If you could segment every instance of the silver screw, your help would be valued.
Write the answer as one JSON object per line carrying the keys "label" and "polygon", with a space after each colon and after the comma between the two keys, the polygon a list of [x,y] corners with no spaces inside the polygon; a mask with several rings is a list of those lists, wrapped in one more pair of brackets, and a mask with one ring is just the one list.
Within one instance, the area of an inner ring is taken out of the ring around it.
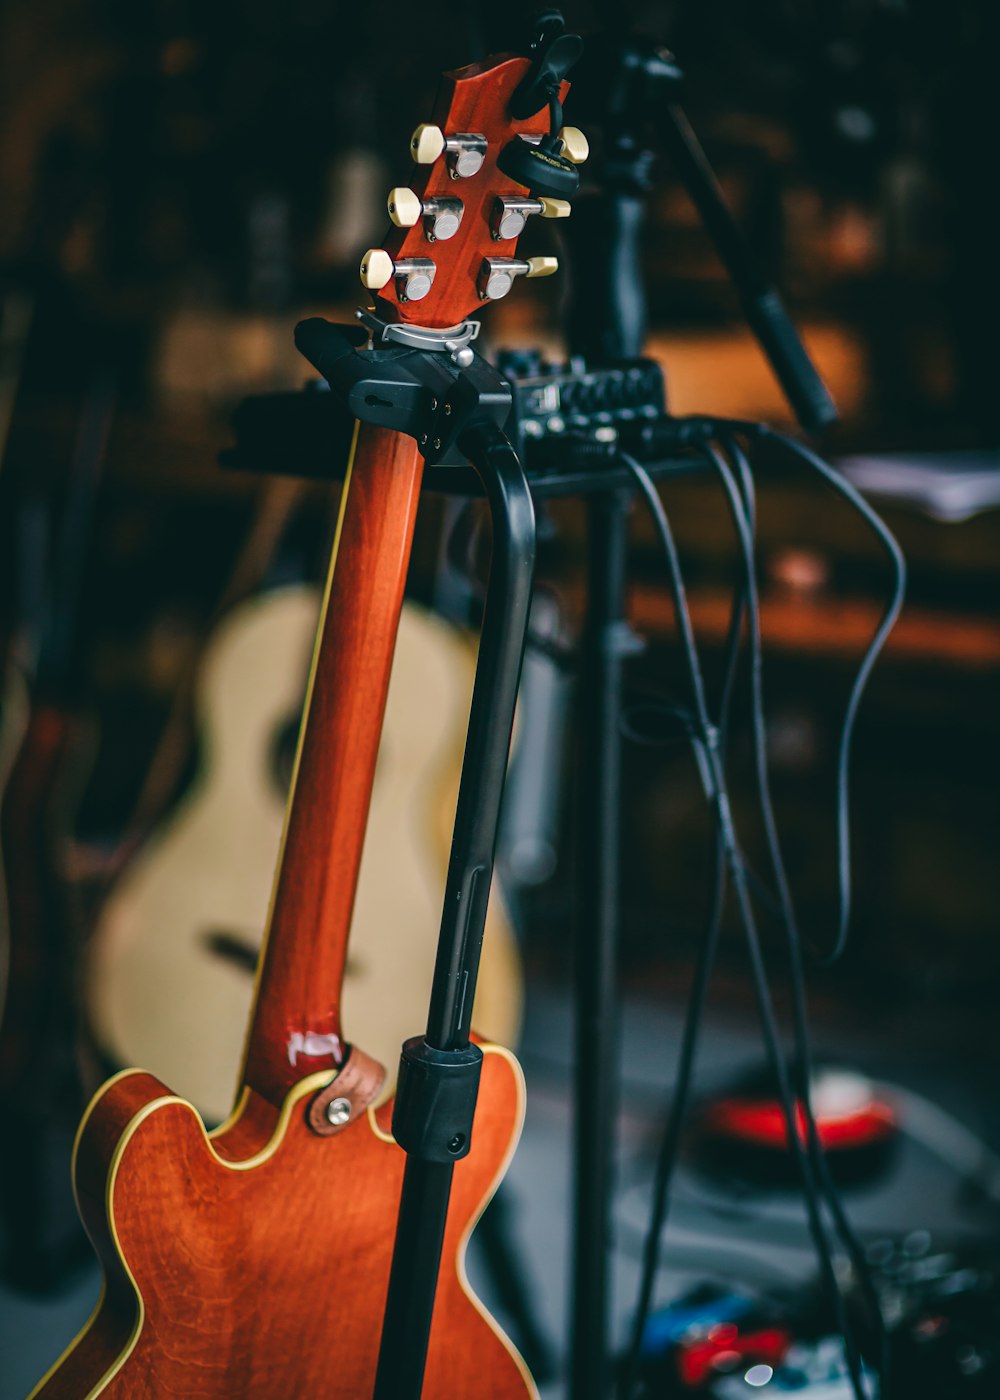
{"label": "silver screw", "polygon": [[330,1124],[334,1126],[341,1126],[347,1122],[350,1117],[352,1108],[351,1101],[345,1097],[337,1097],[328,1104],[326,1110],[326,1116]]}

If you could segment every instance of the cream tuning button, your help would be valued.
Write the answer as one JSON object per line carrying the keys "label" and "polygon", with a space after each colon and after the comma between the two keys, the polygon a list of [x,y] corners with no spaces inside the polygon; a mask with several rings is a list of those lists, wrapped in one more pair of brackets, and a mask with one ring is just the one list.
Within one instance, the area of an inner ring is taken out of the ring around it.
{"label": "cream tuning button", "polygon": [[542,277],[552,275],[558,270],[558,259],[554,256],[534,256],[527,259],[528,267],[525,275],[529,278]]}
{"label": "cream tuning button", "polygon": [[564,126],[558,134],[562,144],[562,154],[574,164],[582,164],[589,158],[589,144],[584,134],[577,127]]}
{"label": "cream tuning button", "polygon": [[388,212],[393,223],[398,227],[412,227],[418,222],[422,213],[422,205],[420,199],[412,190],[406,187],[396,187],[390,191],[387,202]]}
{"label": "cream tuning button", "polygon": [[531,257],[525,260],[509,258],[483,258],[477,284],[481,300],[498,300],[507,294],[518,276],[534,277],[551,275],[558,270],[558,261],[554,256]]}
{"label": "cream tuning button", "polygon": [[439,127],[429,124],[419,124],[411,137],[410,147],[413,160],[418,164],[431,164],[438,159],[445,149],[445,140],[444,135]]}
{"label": "cream tuning button", "polygon": [[383,249],[370,249],[364,256],[360,268],[360,279],[364,287],[370,290],[378,290],[385,286],[393,276],[394,266],[391,257]]}
{"label": "cream tuning button", "polygon": [[453,178],[467,178],[478,173],[483,164],[487,148],[486,136],[476,133],[457,133],[446,136],[439,127],[429,124],[421,124],[415,130],[411,138],[410,147],[412,157],[417,164],[433,164],[444,152]]}

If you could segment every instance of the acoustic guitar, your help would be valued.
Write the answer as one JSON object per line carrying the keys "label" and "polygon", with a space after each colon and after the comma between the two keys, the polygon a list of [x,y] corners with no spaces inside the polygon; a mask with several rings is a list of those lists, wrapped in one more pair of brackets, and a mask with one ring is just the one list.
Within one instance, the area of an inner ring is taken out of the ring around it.
{"label": "acoustic guitar", "polygon": [[[244,1058],[237,1107],[211,1136],[193,1107],[144,1070],[126,1070],[102,1087],[84,1115],[73,1158],[78,1206],[104,1267],[105,1290],[91,1321],[32,1394],[49,1400],[89,1397],[329,1397],[356,1400],[372,1395],[405,1155],[390,1136],[388,1107],[372,1108],[380,1074],[360,1048],[350,1046],[350,1006],[340,1007],[349,931],[423,467],[417,443],[387,429],[360,425],[345,483]],[[497,202],[507,195],[525,202],[524,191],[497,170],[497,155],[517,135],[547,135],[549,112],[515,120],[508,105],[532,64],[515,56],[445,74],[433,123],[417,129],[412,147],[420,165],[410,194],[424,212],[460,198],[464,216],[447,231],[420,217],[391,234],[381,259],[366,254],[362,274],[381,291],[375,305],[382,320],[451,328],[533,265],[514,258],[517,230],[495,223]],[[514,1148],[523,1112],[523,1079],[509,1051],[486,1045],[470,1151],[455,1166],[422,1393],[429,1400],[514,1400],[538,1394],[521,1360],[469,1291],[463,1264],[466,1243]],[[545,148],[568,143],[553,132]]]}
{"label": "acoustic guitar", "polygon": [[[195,1105],[208,1123],[222,1122],[231,1107],[283,821],[288,776],[282,770],[283,738],[298,720],[320,604],[318,591],[291,584],[242,602],[218,625],[202,660],[196,702],[204,758],[192,789],[126,868],[109,896],[88,944],[86,1004],[95,1041],[113,1064],[145,1066]],[[454,628],[411,602],[402,611],[361,868],[344,989],[354,1036],[377,1060],[394,1070],[400,1045],[426,1015],[475,660],[466,639]],[[496,897],[491,902],[477,991],[475,1025],[489,1039],[510,1045],[516,1038],[520,1005],[519,954]]]}

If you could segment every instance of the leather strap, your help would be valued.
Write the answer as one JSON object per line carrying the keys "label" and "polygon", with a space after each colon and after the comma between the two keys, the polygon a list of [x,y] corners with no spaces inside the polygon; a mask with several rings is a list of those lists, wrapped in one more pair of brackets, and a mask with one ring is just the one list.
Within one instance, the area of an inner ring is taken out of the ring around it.
{"label": "leather strap", "polygon": [[378,1096],[385,1082],[386,1072],[381,1064],[358,1047],[351,1045],[348,1058],[333,1080],[313,1098],[307,1111],[307,1122],[318,1135],[331,1136],[344,1130],[359,1117]]}

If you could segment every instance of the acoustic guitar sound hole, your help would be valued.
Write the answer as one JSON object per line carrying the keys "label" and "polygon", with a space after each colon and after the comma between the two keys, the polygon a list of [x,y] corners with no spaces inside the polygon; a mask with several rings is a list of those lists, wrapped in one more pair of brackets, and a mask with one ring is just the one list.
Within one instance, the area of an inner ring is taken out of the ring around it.
{"label": "acoustic guitar sound hole", "polygon": [[[212,930],[202,934],[201,941],[211,954],[253,976],[256,971],[259,954],[259,948],[246,938],[227,930]],[[345,975],[357,975],[360,969],[357,960],[348,957],[345,968]]]}

